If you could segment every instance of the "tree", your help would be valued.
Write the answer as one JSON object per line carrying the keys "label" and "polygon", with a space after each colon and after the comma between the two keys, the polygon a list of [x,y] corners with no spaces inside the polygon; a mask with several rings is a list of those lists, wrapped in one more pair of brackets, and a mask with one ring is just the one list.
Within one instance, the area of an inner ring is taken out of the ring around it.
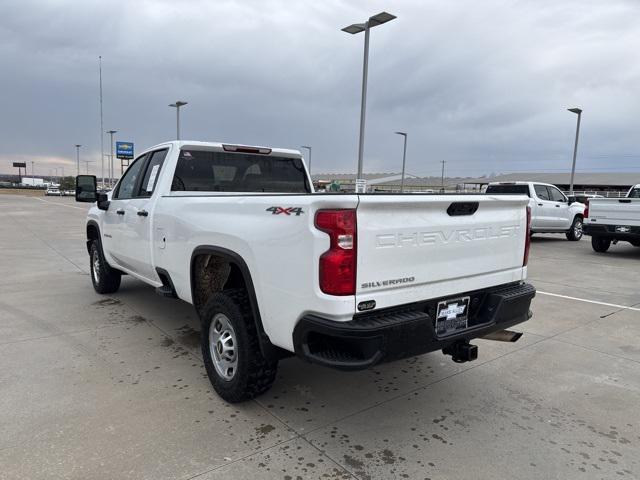
{"label": "tree", "polygon": [[60,180],[60,190],[75,190],[75,178],[72,176],[67,176],[65,177],[61,177]]}

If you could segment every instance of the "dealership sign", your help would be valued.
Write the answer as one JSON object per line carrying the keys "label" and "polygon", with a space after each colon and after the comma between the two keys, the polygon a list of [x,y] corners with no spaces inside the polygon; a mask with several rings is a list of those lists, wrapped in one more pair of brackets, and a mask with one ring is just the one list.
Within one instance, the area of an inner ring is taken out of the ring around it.
{"label": "dealership sign", "polygon": [[116,142],[116,154],[117,158],[122,159],[133,159],[134,155],[134,144],[131,142]]}

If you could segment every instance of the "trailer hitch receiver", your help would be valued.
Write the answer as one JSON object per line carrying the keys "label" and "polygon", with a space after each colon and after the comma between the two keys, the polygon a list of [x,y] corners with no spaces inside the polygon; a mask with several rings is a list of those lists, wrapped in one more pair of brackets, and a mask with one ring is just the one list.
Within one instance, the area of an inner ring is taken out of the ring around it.
{"label": "trailer hitch receiver", "polygon": [[445,355],[450,355],[453,361],[457,363],[462,363],[475,360],[478,358],[478,347],[469,343],[466,341],[458,341],[442,350]]}

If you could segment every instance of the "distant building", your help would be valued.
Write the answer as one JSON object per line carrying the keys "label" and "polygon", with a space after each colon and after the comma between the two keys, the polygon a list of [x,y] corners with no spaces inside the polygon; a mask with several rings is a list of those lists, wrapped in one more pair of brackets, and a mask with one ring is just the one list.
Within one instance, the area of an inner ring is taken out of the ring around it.
{"label": "distant building", "polygon": [[[605,195],[617,196],[622,193],[626,193],[632,186],[640,183],[640,172],[636,172],[606,173],[602,172],[600,173],[576,173],[574,179],[574,192],[587,193],[593,193]],[[553,184],[562,190],[568,192],[570,188],[570,173],[566,172],[560,173],[547,173],[521,172],[474,179],[465,179],[465,186],[477,188],[482,188],[491,182],[502,182],[529,181]]]}
{"label": "distant building", "polygon": [[[445,177],[443,182],[442,177],[421,177],[405,174],[404,190],[408,192],[437,192],[444,188],[448,192],[482,192],[490,182],[532,181],[552,184],[557,186],[565,192],[569,191],[570,172],[556,173],[544,173],[522,172],[486,177]],[[628,191],[633,185],[640,184],[640,171],[631,173],[576,173],[574,180],[574,192],[585,193],[595,193],[607,196],[618,196]],[[401,173],[375,173],[363,175],[366,180],[369,191],[388,192],[399,192],[401,183]],[[316,188],[324,189],[332,183],[340,186],[341,191],[354,191],[356,174],[313,174],[312,178]]]}
{"label": "distant building", "polygon": [[44,187],[45,183],[44,179],[40,178],[35,178],[24,176],[22,177],[21,186]]}

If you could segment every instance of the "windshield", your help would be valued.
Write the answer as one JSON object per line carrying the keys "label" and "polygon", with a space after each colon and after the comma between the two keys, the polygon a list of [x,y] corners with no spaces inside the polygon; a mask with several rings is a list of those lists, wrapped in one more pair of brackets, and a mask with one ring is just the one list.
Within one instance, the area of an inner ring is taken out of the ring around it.
{"label": "windshield", "polygon": [[529,196],[529,189],[528,185],[505,185],[501,184],[499,185],[488,185],[486,192],[488,194],[523,194]]}
{"label": "windshield", "polygon": [[186,149],[181,151],[174,175],[171,191],[242,192],[310,193],[310,190],[302,161],[298,158],[286,158],[267,155]]}
{"label": "windshield", "polygon": [[628,197],[629,198],[640,198],[640,186],[634,188],[629,192]]}

